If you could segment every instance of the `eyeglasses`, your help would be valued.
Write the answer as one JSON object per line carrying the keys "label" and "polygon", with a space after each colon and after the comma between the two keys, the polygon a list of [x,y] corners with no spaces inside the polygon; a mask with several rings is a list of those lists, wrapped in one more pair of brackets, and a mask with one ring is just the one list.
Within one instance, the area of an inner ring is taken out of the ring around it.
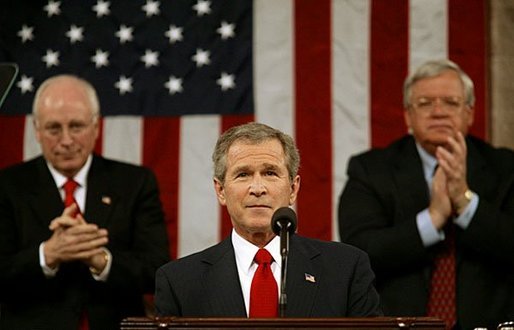
{"label": "eyeglasses", "polygon": [[41,129],[44,135],[53,138],[58,138],[62,137],[62,135],[66,127],[69,135],[75,137],[80,135],[85,132],[88,127],[94,122],[92,120],[88,122],[77,121],[75,122],[72,121],[70,124],[64,126],[59,123],[49,123],[44,126]]}
{"label": "eyeglasses", "polygon": [[460,97],[447,96],[443,97],[421,97],[415,100],[412,104],[412,108],[419,112],[427,114],[432,112],[435,108],[437,106],[446,112],[451,114],[459,112],[464,106],[464,101]]}

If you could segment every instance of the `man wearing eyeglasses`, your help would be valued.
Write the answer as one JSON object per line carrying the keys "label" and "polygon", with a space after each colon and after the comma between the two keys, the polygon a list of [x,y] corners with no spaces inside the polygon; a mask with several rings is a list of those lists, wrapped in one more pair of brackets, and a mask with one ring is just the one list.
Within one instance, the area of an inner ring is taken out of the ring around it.
{"label": "man wearing eyeglasses", "polygon": [[35,135],[41,147],[43,155],[0,171],[0,329],[116,329],[124,317],[144,314],[143,293],[153,293],[155,269],[169,260],[168,247],[163,215],[155,176],[149,169],[106,159],[92,153],[99,134],[99,103],[95,90],[87,81],[71,75],[61,75],[47,79],[37,90],[33,105]]}
{"label": "man wearing eyeglasses", "polygon": [[340,198],[338,219],[341,240],[359,247],[368,253],[377,276],[377,286],[385,315],[432,316],[444,319],[449,329],[472,329],[476,327],[496,328],[499,323],[514,319],[514,151],[496,148],[467,133],[474,120],[474,87],[470,77],[456,64],[447,60],[425,62],[407,78],[404,84],[404,119],[410,133],[383,149],[373,149],[351,158],[348,165],[348,180]]}

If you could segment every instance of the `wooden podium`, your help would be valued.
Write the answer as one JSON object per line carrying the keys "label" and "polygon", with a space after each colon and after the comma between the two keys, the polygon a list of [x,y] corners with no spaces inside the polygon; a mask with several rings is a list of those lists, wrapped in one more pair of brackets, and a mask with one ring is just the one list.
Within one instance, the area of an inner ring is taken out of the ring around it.
{"label": "wooden podium", "polygon": [[142,330],[165,329],[200,329],[205,330],[209,329],[213,330],[224,329],[328,329],[330,328],[349,329],[445,329],[445,325],[443,321],[439,319],[430,317],[382,317],[357,318],[284,318],[262,319],[236,318],[193,318],[187,317],[145,318],[130,317],[123,320],[120,325],[120,329]]}

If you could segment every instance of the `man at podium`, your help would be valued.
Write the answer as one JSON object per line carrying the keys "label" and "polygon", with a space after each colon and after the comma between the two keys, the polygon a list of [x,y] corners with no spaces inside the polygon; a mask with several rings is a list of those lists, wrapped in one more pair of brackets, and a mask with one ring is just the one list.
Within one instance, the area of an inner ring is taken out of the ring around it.
{"label": "man at podium", "polygon": [[[300,186],[299,165],[299,153],[291,137],[271,127],[257,123],[249,123],[228,129],[218,140],[213,154],[214,170],[214,187],[219,204],[227,207],[233,227],[231,235],[218,244],[198,253],[168,263],[156,271],[155,305],[157,314],[163,316],[207,317],[277,317],[282,263],[279,238],[271,228],[271,219],[277,209],[290,206],[295,203]],[[292,234],[289,246],[287,274],[287,306],[283,315],[289,317],[353,317],[378,316],[382,314],[379,305],[379,297],[374,287],[374,276],[367,256],[363,251],[343,243],[321,241]]]}

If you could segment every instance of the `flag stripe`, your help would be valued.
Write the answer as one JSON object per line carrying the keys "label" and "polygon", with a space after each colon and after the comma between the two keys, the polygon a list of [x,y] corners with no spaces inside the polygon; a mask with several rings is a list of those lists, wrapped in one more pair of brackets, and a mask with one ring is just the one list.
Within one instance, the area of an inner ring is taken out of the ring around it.
{"label": "flag stripe", "polygon": [[347,1],[332,1],[332,33],[333,37],[332,50],[332,136],[333,153],[332,166],[333,170],[332,213],[333,224],[332,239],[338,239],[337,208],[338,199],[346,180],[346,167],[348,158],[352,155],[368,148],[370,135],[369,92],[369,62],[370,20],[371,0],[349,0]]}
{"label": "flag stripe", "polygon": [[408,53],[408,1],[397,0],[389,1],[373,1],[371,13],[371,84],[370,88],[371,102],[371,125],[372,129],[371,140],[371,146],[377,147],[386,145],[406,132],[402,110],[402,93],[403,81],[407,73]]}
{"label": "flag stripe", "polygon": [[[332,198],[326,198],[332,195],[332,177],[331,90],[331,0],[312,1],[308,0],[296,0],[295,5],[295,71],[296,141],[302,156],[302,166],[300,170],[302,177],[301,193],[298,198],[297,206],[299,222],[298,231],[304,235],[326,239],[331,239]],[[307,225],[316,218],[316,226]]]}
{"label": "flag stripe", "polygon": [[17,162],[21,160],[23,156],[24,135],[25,129],[24,129],[26,120],[25,116],[15,116],[9,117],[5,116],[0,118],[0,152],[2,156],[0,158],[0,169],[6,166]]}
{"label": "flag stripe", "polygon": [[486,27],[485,16],[487,12],[486,7],[486,0],[451,0],[449,4],[449,57],[456,62],[468,73],[475,84],[475,94],[476,98],[475,111],[475,121],[470,132],[479,137],[485,138],[487,124],[486,117],[488,100],[486,90],[487,86],[486,79]]}

